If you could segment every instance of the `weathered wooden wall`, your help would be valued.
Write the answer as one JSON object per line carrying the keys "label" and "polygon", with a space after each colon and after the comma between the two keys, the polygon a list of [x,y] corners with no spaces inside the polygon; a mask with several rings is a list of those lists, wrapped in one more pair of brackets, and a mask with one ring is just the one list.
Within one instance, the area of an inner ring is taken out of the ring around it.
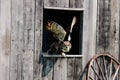
{"label": "weathered wooden wall", "polygon": [[[109,52],[114,56],[119,59],[120,58],[119,47],[119,38],[120,34],[119,29],[120,24],[119,15],[120,17],[119,10],[120,6],[119,5],[120,1],[118,0],[43,0],[0,0],[0,52],[0,80],[79,80],[82,70],[86,65],[89,60],[95,53],[104,52]],[[85,9],[84,13],[83,38],[83,46],[82,50],[83,58],[42,58],[40,54],[42,54],[42,43],[43,15],[43,6],[46,7],[50,7],[71,8],[83,8]]]}
{"label": "weathered wooden wall", "polygon": [[[96,38],[96,53],[105,52],[110,52],[110,54],[111,54],[119,60],[120,58],[120,50],[119,48],[120,44],[119,40],[120,30],[119,31],[120,26],[120,22],[119,18],[120,14],[120,5],[119,7],[120,1],[118,0],[98,0],[98,5],[97,9],[98,7],[97,11],[98,9],[97,14],[97,26],[96,26],[97,28],[96,33],[97,31]],[[119,80],[120,78],[120,77],[118,78]],[[119,74],[120,76],[120,73]]]}
{"label": "weathered wooden wall", "polygon": [[119,52],[119,0],[99,0],[98,3],[98,9],[97,24],[97,41],[96,48],[97,52],[109,52],[117,58],[118,58]]}
{"label": "weathered wooden wall", "polygon": [[11,49],[10,51],[11,39],[10,41],[11,37],[10,39],[11,34],[10,36],[11,30],[11,0],[0,0],[0,79],[3,80],[9,80],[9,73],[10,65],[9,60],[10,62],[9,58],[10,60],[10,53]]}
{"label": "weathered wooden wall", "polygon": [[[59,58],[55,63],[55,59],[52,60],[52,61],[48,59],[47,58],[43,60],[44,63],[39,63],[42,62],[41,59],[39,61],[40,52],[41,54],[42,42],[42,29],[43,23],[42,25],[43,15],[43,0],[0,0],[0,45],[1,45],[0,48],[1,53],[0,54],[0,79],[3,80],[54,80],[58,79],[61,80],[67,80],[67,79],[71,80],[76,79],[74,80],[79,80],[79,77],[82,69],[81,68],[81,57],[80,59],[76,58],[64,58],[66,59]],[[44,2],[48,2],[52,3],[53,6],[58,6],[58,2],[59,3],[59,7],[81,7],[83,6],[83,2],[78,0],[73,1],[71,0],[65,0],[57,2],[54,3],[55,0],[47,0]],[[52,66],[50,71],[44,78],[43,75],[45,73],[47,74],[48,73],[44,72],[51,62],[55,65],[53,66]],[[43,65],[45,69],[43,71]]]}
{"label": "weathered wooden wall", "polygon": [[[44,58],[40,59],[40,65],[38,65],[35,69],[35,73],[36,75],[35,80],[39,80],[37,79],[44,80],[79,80],[80,78],[80,74],[82,70],[82,59],[80,58],[51,58],[53,59],[49,58],[45,58],[43,59]],[[59,0],[44,0],[44,3],[39,5],[42,6],[44,5],[44,7],[52,7],[67,8],[73,7],[74,8],[83,8],[83,1],[81,0],[74,0],[76,1],[70,0],[61,0],[63,1]],[[39,49],[43,46],[40,46],[36,48],[38,48],[38,49],[37,53],[35,54],[38,54],[42,52]],[[41,43],[40,38],[41,40],[41,36],[39,36],[36,45],[38,45],[38,43]],[[42,31],[42,27],[43,24],[40,25],[42,26],[38,28],[38,30]],[[42,32],[39,32],[41,33],[37,35],[41,35],[40,34],[42,35]],[[41,16],[41,20],[42,18],[44,16]],[[42,7],[41,10],[42,12]],[[75,6],[76,5],[78,6]]]}

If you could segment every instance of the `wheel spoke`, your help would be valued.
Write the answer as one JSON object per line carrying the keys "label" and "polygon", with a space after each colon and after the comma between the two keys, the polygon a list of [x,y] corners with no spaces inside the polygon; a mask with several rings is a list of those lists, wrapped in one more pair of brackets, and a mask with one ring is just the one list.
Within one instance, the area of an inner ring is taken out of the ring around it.
{"label": "wheel spoke", "polygon": [[91,67],[99,79],[100,79],[99,75],[98,74],[95,70],[91,64]]}
{"label": "wheel spoke", "polygon": [[94,80],[90,75],[89,78],[89,79]]}
{"label": "wheel spoke", "polygon": [[108,71],[110,71],[108,76],[109,78],[109,80],[111,80],[112,70],[112,58],[110,61],[110,68],[109,66],[110,70]]}
{"label": "wheel spoke", "polygon": [[116,70],[112,80],[115,80],[115,78],[119,70],[119,65],[118,68]]}
{"label": "wheel spoke", "polygon": [[103,64],[105,71],[105,76],[106,80],[108,80],[107,74],[108,75],[106,67],[106,63],[104,55],[103,57]]}
{"label": "wheel spoke", "polygon": [[90,61],[88,65],[87,77],[85,78],[88,80],[118,80],[118,75],[120,67],[120,63],[116,60],[118,59],[116,59],[108,53],[103,53],[101,54],[97,54],[94,56],[93,57]]}
{"label": "wheel spoke", "polygon": [[105,77],[101,67],[98,62],[96,58],[96,62],[98,66],[98,68],[99,68],[103,78],[103,80],[105,80]]}

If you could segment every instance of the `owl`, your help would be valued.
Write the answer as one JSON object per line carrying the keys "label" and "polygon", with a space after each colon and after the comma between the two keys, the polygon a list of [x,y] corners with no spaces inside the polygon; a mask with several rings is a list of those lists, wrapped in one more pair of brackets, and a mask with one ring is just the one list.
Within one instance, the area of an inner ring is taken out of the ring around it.
{"label": "owl", "polygon": [[64,41],[65,38],[67,33],[63,28],[62,26],[57,23],[53,21],[48,22],[46,28],[46,29],[52,33],[54,38],[57,40],[54,42],[53,43],[48,51],[50,53],[55,53],[60,54],[64,57],[65,57],[65,53],[70,51],[70,50],[72,46],[70,42],[71,38],[71,36],[70,36],[72,32],[72,29],[76,22],[76,17],[73,17],[72,23],[70,28],[70,32],[68,36],[68,40]]}

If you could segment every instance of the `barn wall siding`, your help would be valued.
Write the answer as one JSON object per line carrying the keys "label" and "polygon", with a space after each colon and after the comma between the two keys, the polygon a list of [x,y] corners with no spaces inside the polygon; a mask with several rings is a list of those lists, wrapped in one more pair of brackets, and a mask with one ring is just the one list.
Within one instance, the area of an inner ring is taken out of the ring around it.
{"label": "barn wall siding", "polygon": [[33,66],[35,67],[33,67],[34,71],[34,80],[39,80],[41,78],[42,72],[42,66],[44,65],[40,64],[41,60],[39,62],[40,53],[41,55],[42,45],[42,29],[43,23],[42,25],[43,15],[43,6],[42,8],[43,4],[43,0],[34,0],[36,1],[35,4],[35,20],[34,18],[35,22],[35,51],[33,60],[34,60]]}
{"label": "barn wall siding", "polygon": [[[119,46],[120,45],[119,42],[119,29],[120,25],[118,24],[120,24],[119,15],[120,15],[119,10],[119,0],[98,0],[98,6],[97,21],[97,27],[96,42],[96,51],[97,53],[104,52],[108,52],[114,56],[115,58],[119,60],[120,59]],[[120,79],[120,76],[119,76],[118,80]],[[120,73],[118,74],[120,75]]]}
{"label": "barn wall siding", "polygon": [[33,80],[33,61],[34,45],[34,14],[35,4],[34,0],[19,0],[21,1],[12,0],[11,3],[12,4],[11,9],[11,29],[12,27],[11,32],[11,48],[10,65],[10,80]]}
{"label": "barn wall siding", "polygon": [[109,52],[113,55],[118,59],[119,53],[119,16],[118,18],[119,14],[119,1],[117,0],[99,0],[98,3],[98,9],[97,24],[97,36],[96,51],[99,52]]}
{"label": "barn wall siding", "polygon": [[[82,72],[82,71],[90,59],[95,53],[104,52],[109,52],[118,59],[120,58],[119,47],[119,23],[120,25],[119,16],[119,0],[0,0],[0,52],[0,80],[81,80],[80,76]],[[83,34],[83,46],[82,50],[83,58],[44,58],[40,55],[44,54],[42,52],[42,48],[43,26],[43,13],[44,7],[50,7],[71,8],[83,8],[85,9],[84,13]],[[87,80],[83,78],[82,80]]]}
{"label": "barn wall siding", "polygon": [[10,66],[10,80],[16,80],[16,79],[20,80],[22,79],[21,75],[22,77],[22,60],[23,56],[22,58],[23,54],[22,56],[23,50],[23,33],[24,29],[23,16],[23,0],[19,1],[19,4],[17,1],[13,0],[10,2],[13,4],[17,4],[15,5],[10,6],[12,7],[11,10],[12,8],[11,12],[12,10],[11,15],[12,18],[11,21],[12,19],[11,24],[11,29],[12,27],[11,32],[11,51]]}
{"label": "barn wall siding", "polygon": [[11,34],[10,36],[11,30],[11,0],[0,0],[0,79],[3,80],[9,80],[9,71],[10,65],[9,61],[10,55],[10,38]]}
{"label": "barn wall siding", "polygon": [[47,7],[54,7],[67,8],[83,8],[83,4],[84,0],[44,0],[44,6]]}
{"label": "barn wall siding", "polygon": [[91,58],[96,52],[95,50],[96,48],[96,44],[95,46],[96,42],[96,18],[97,14],[96,16],[97,12],[97,0],[94,1],[86,0],[85,0],[84,4],[85,3],[84,7],[85,9],[84,14],[83,29],[83,42],[82,46],[83,60],[83,67],[84,69],[86,65]]}

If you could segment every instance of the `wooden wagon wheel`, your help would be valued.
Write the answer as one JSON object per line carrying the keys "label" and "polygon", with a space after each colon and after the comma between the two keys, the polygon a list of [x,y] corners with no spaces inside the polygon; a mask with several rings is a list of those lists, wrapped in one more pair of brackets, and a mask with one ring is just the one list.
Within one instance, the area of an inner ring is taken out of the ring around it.
{"label": "wooden wagon wheel", "polygon": [[87,80],[119,80],[117,78],[118,76],[117,75],[120,67],[120,63],[111,55],[108,53],[102,53],[100,54],[96,54],[90,61],[88,65]]}

